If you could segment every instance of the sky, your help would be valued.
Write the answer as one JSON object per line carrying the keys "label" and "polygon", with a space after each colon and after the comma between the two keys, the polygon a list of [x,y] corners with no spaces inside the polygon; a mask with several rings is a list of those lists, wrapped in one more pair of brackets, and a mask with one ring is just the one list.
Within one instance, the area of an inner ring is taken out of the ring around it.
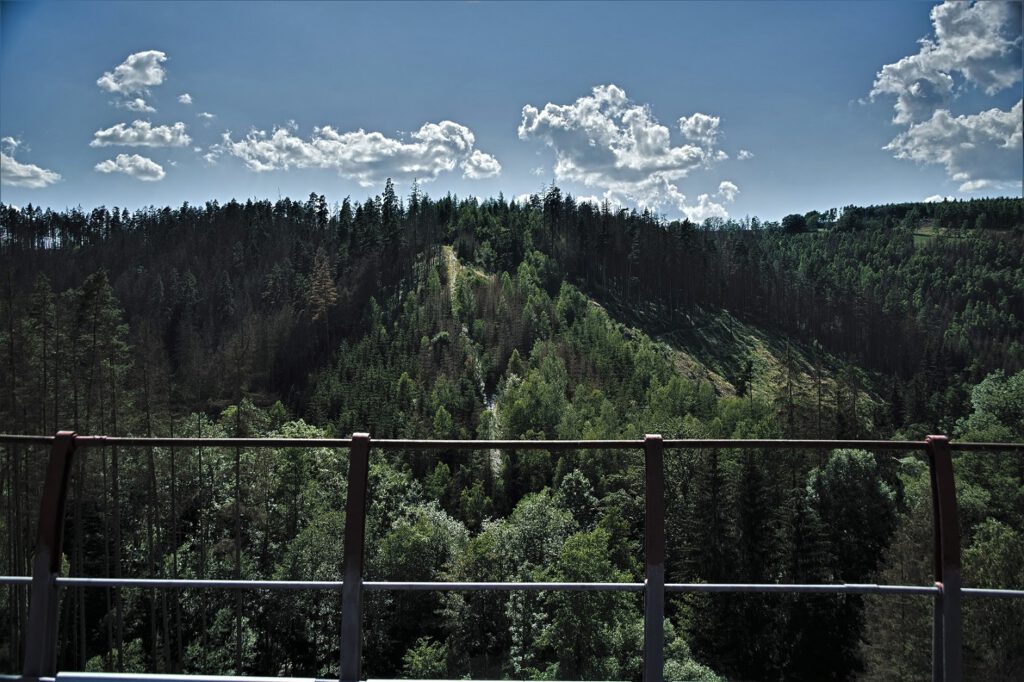
{"label": "sky", "polygon": [[762,217],[843,206],[1022,194],[1022,47],[1020,2],[854,2],[506,3],[192,3],[150,2],[0,3],[0,198],[6,204],[67,208],[171,206],[324,194],[331,203],[377,195],[389,176],[406,196],[415,180],[427,194],[519,198],[554,184],[576,197],[651,210],[668,218]]}

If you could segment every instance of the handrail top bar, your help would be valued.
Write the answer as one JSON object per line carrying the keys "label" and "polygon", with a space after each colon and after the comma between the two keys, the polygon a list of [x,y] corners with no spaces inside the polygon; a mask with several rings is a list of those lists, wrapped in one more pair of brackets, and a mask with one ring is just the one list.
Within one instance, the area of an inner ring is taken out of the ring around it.
{"label": "handrail top bar", "polygon": [[988,442],[950,441],[949,448],[954,451],[980,451],[993,450],[1016,451],[1024,451],[1024,443],[994,443]]}
{"label": "handrail top bar", "polygon": [[[305,447],[339,448],[351,446],[352,438],[210,438],[83,435],[75,437],[75,447],[123,446],[128,447],[242,447],[251,448],[270,447],[274,448]],[[638,449],[643,447],[645,441],[641,439],[611,440],[462,440],[388,439],[371,439],[371,447],[384,449],[523,449],[571,450],[576,449]],[[920,450],[927,447],[927,441],[790,439],[664,439],[664,448],[681,449],[711,448],[736,449],[777,448],[782,449],[822,449],[855,448],[873,450]],[[950,442],[951,451],[1024,451],[1024,443],[963,442]],[[10,434],[0,434],[0,444],[50,445],[54,440],[53,436]]]}
{"label": "handrail top bar", "polygon": [[[61,586],[190,589],[301,590],[339,590],[343,585],[343,581],[287,580],[124,578],[70,576],[54,578],[54,583]],[[383,581],[363,580],[362,589],[377,591],[593,591],[642,592],[645,586],[643,582],[535,582],[421,581]],[[930,595],[942,592],[938,585],[906,585],[862,583],[665,583],[666,592],[683,592],[842,593]],[[960,588],[965,596],[973,598],[999,598],[1024,599],[1024,589],[968,588]],[[26,584],[32,579],[28,576],[0,576],[0,584]]]}
{"label": "handrail top bar", "polygon": [[59,671],[54,678],[40,678],[40,682],[46,682],[50,679],[54,682],[102,682],[108,680],[116,680],[122,682],[338,682],[336,678],[314,678],[263,676],[234,676],[198,674],[123,673],[68,671]]}
{"label": "handrail top bar", "polygon": [[[18,675],[0,675],[0,681],[7,682],[85,682],[338,682],[338,678],[306,677],[256,677],[248,675],[208,675],[201,673],[188,675],[161,673],[88,673],[76,671],[60,671],[53,677],[26,678]],[[366,682],[414,682],[408,679],[380,679],[371,677]],[[430,682],[461,682],[456,680],[437,680],[431,679]]]}
{"label": "handrail top bar", "polygon": [[[669,593],[805,593],[927,596],[941,593],[941,588],[937,586],[837,583],[805,584],[770,583],[666,583],[665,590]],[[344,581],[254,580],[109,578],[62,577],[54,580],[56,585],[87,587],[159,588],[168,589],[316,590],[332,591],[341,589]],[[363,589],[374,591],[586,591],[644,592],[645,583],[490,582],[448,582],[362,581]],[[1024,599],[1024,589],[962,588],[963,597],[971,599]],[[0,584],[28,584],[32,579],[27,576],[0,576]]]}
{"label": "handrail top bar", "polygon": [[0,434],[0,443],[38,445],[48,445],[52,444],[54,440],[54,436],[33,435],[11,434]]}

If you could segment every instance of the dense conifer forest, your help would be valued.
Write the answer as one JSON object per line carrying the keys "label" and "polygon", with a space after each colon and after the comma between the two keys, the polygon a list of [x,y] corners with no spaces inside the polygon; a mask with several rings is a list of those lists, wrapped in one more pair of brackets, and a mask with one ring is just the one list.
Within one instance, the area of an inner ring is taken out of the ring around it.
{"label": "dense conifer forest", "polygon": [[[1024,200],[992,199],[815,210],[773,221],[712,219],[700,224],[576,201],[555,187],[524,202],[398,195],[390,181],[379,197],[330,205],[325,197],[158,208],[53,211],[0,205],[0,432],[49,434],[68,427],[82,434],[225,436],[349,436],[488,439],[690,437],[741,438],[919,438],[932,432],[981,441],[1024,441]],[[365,577],[380,580],[643,581],[643,470],[640,452],[375,451],[371,461]],[[69,575],[341,580],[347,452],[322,449],[141,449],[93,448],[78,458],[68,506],[65,566]],[[853,450],[771,452],[720,449],[665,453],[669,582],[932,582],[931,492],[923,456]],[[627,593],[372,593],[366,595],[364,675],[480,679],[639,679],[641,667],[641,597]],[[67,588],[60,611],[62,669],[336,676],[339,595],[327,592],[232,592]],[[931,600],[919,598],[723,594],[670,596],[666,634],[666,680],[918,680],[930,675]],[[955,459],[967,587],[1024,588],[1024,458],[979,452]],[[1012,680],[1024,669],[1024,608],[1018,600],[965,602],[965,657],[969,680]],[[45,450],[10,446],[0,462],[2,573],[29,575]],[[0,673],[19,668],[28,591],[12,586],[0,591]]]}

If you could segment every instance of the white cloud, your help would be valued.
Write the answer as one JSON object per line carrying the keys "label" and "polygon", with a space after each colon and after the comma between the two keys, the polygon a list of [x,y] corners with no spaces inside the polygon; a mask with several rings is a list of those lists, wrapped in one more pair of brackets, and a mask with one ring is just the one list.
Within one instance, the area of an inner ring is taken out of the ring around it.
{"label": "white cloud", "polygon": [[[6,153],[0,152],[0,184],[11,186],[29,188],[42,188],[55,183],[62,179],[59,173],[30,164],[24,164],[17,161],[11,156]],[[17,140],[6,136],[2,141],[12,154],[21,143]]]}
{"label": "white cloud", "polygon": [[148,87],[162,84],[166,72],[161,65],[167,58],[164,52],[153,50],[136,53],[129,55],[126,60],[111,72],[105,72],[96,82],[99,87],[108,92],[127,95],[146,91]]}
{"label": "white cloud", "polygon": [[600,209],[604,201],[603,197],[595,195],[584,195],[575,197],[575,201],[577,205],[585,203],[588,203],[594,206],[595,208]]}
{"label": "white cloud", "polygon": [[198,117],[205,120],[211,120],[216,117],[215,116],[214,114],[207,112],[201,112],[197,114]]}
{"label": "white cloud", "polygon": [[936,194],[927,197],[922,200],[925,203],[940,203],[944,201],[954,201],[956,197],[950,196],[945,196],[940,194]]}
{"label": "white cloud", "polygon": [[948,104],[967,86],[977,87],[990,96],[1013,86],[1022,79],[1021,2],[984,2],[948,1],[931,9],[934,37],[921,39],[919,52],[882,67],[876,76],[870,95],[872,100],[881,95],[896,95],[894,123],[907,128],[884,147],[898,158],[943,165],[951,179],[961,183],[960,192],[992,187],[1021,187],[1021,103],[1007,111],[995,109],[953,117]]}
{"label": "white cloud", "polygon": [[686,138],[707,148],[713,147],[719,134],[720,118],[697,112],[689,117],[680,117],[679,122],[680,130]]}
{"label": "white cloud", "polygon": [[95,170],[102,173],[111,173],[116,172],[123,173],[140,180],[149,182],[162,180],[166,175],[164,170],[160,165],[148,158],[135,154],[130,155],[120,154],[114,159],[104,161],[95,165]]}
{"label": "white cloud", "polygon": [[753,153],[745,149],[741,149],[738,153],[736,158],[741,161],[750,159],[755,157]]}
{"label": "white cloud", "polygon": [[122,108],[137,112],[151,113],[156,112],[156,109],[146,103],[145,99],[139,98],[133,98],[135,99],[121,101],[114,103],[118,108]]}
{"label": "white cloud", "polygon": [[531,174],[539,177],[545,174],[547,172],[543,166],[538,166],[530,170]]}
{"label": "white cloud", "polygon": [[950,178],[961,183],[959,190],[965,192],[988,188],[1012,188],[1020,190],[1024,163],[1022,159],[1022,123],[1022,100],[1007,112],[996,108],[971,115],[952,116],[948,110],[939,109],[928,120],[914,125],[891,141],[885,148],[893,152],[897,158],[913,160],[920,163],[943,164]]}
{"label": "white cloud", "polygon": [[462,162],[461,166],[464,171],[464,177],[471,179],[480,179],[498,176],[501,172],[501,165],[494,156],[485,153],[478,150],[474,150],[468,159]]}
{"label": "white cloud", "polygon": [[947,104],[956,92],[954,76],[959,76],[966,82],[981,88],[990,95],[1012,86],[1021,79],[1021,2],[967,2],[956,0],[932,7],[931,16],[935,37],[921,39],[919,52],[882,67],[876,76],[870,95],[872,99],[883,94],[897,95],[894,123],[908,124],[929,118],[934,110]]}
{"label": "white cloud", "polygon": [[729,218],[725,205],[733,202],[740,191],[735,183],[726,180],[719,183],[718,191],[714,194],[703,193],[698,196],[696,206],[686,206],[683,211],[687,218],[698,223],[710,218]]}
{"label": "white cloud", "polygon": [[314,128],[312,136],[307,140],[297,136],[297,126],[291,121],[284,127],[275,128],[272,133],[255,129],[242,138],[235,141],[228,132],[224,134],[222,142],[211,149],[206,161],[213,163],[223,152],[239,158],[252,170],[259,172],[297,168],[335,168],[341,176],[355,180],[365,187],[381,184],[387,177],[407,180],[418,179],[424,182],[434,180],[442,173],[461,167],[467,178],[492,177],[500,172],[501,166],[494,157],[474,149],[475,137],[467,127],[450,121],[427,123],[410,135],[413,141],[409,142],[362,130],[341,132],[329,126]]}
{"label": "white cloud", "polygon": [[715,203],[709,194],[703,193],[698,196],[697,204],[693,206],[687,206],[683,211],[687,218],[692,221],[699,223],[709,218],[728,218],[728,213],[722,203]]}
{"label": "white cloud", "polygon": [[22,144],[20,140],[10,136],[6,136],[0,139],[0,144],[9,152],[13,155],[19,146]]}
{"label": "white cloud", "polygon": [[512,201],[518,204],[522,205],[526,205],[530,204],[532,195],[529,193],[524,193],[515,196]]}
{"label": "white cloud", "polygon": [[732,182],[727,180],[720,183],[717,195],[727,202],[733,202],[737,194],[739,194],[739,188]]}
{"label": "white cloud", "polygon": [[188,93],[184,93],[178,96],[178,100],[180,103],[188,105],[192,104],[193,102],[191,95]]}
{"label": "white cloud", "polygon": [[96,131],[93,140],[90,144],[91,147],[101,147],[113,145],[156,147],[165,147],[186,146],[191,143],[191,139],[186,133],[186,127],[184,123],[178,122],[172,125],[152,126],[148,121],[136,120],[128,127],[123,123],[119,123],[108,129]]}
{"label": "white cloud", "polygon": [[578,182],[588,187],[603,189],[605,198],[615,202],[631,201],[655,211],[668,204],[685,214],[700,208],[688,205],[678,183],[693,171],[729,157],[715,146],[719,133],[719,118],[700,113],[679,119],[679,130],[689,142],[678,146],[672,146],[669,128],[658,123],[648,107],[631,102],[622,89],[613,84],[594,87],[591,94],[566,105],[548,103],[542,109],[529,105],[524,106],[518,134],[521,140],[540,140],[555,151],[554,175],[556,180]]}

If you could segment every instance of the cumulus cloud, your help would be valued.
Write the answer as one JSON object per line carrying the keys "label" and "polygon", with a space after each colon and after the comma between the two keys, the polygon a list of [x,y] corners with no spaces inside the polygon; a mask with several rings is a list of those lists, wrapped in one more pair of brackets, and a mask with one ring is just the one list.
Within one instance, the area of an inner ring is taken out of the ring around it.
{"label": "cumulus cloud", "polygon": [[948,110],[939,109],[926,121],[913,125],[884,147],[893,152],[897,158],[908,159],[921,163],[943,164],[950,178],[961,183],[959,190],[965,192],[988,188],[1020,188],[1024,163],[1022,159],[1022,122],[1024,118],[1021,100],[1009,112],[995,108],[972,115],[952,116]]}
{"label": "cumulus cloud", "polygon": [[17,149],[21,144],[20,140],[10,136],[6,136],[0,139],[0,143],[6,150],[12,154],[14,154]]}
{"label": "cumulus cloud", "polygon": [[673,147],[669,128],[656,121],[648,106],[633,103],[619,86],[611,84],[594,87],[591,94],[566,105],[550,103],[541,108],[530,105],[524,106],[518,134],[521,140],[539,140],[555,151],[554,175],[556,180],[578,182],[586,186],[604,190],[604,198],[619,203],[630,201],[655,210],[669,204],[688,216],[693,211],[701,213],[711,210],[689,205],[678,184],[693,171],[729,157],[717,147],[720,118],[700,113],[678,119],[679,131],[688,142]]}
{"label": "cumulus cloud", "polygon": [[925,203],[940,203],[944,201],[954,201],[956,197],[950,196],[945,196],[940,194],[936,194],[927,197],[922,200]]}
{"label": "cumulus cloud", "polygon": [[106,160],[95,165],[95,170],[102,173],[123,173],[142,181],[152,182],[162,180],[165,176],[165,171],[160,165],[148,158],[135,154],[130,155],[124,154],[118,154],[115,159]]}
{"label": "cumulus cloud", "polygon": [[259,172],[297,168],[335,168],[341,176],[357,181],[361,186],[368,187],[380,184],[388,176],[396,179],[430,181],[435,179],[442,173],[461,168],[465,177],[473,179],[495,176],[500,173],[501,166],[494,157],[475,149],[475,136],[467,127],[450,121],[427,123],[410,135],[411,141],[388,137],[381,133],[361,130],[341,132],[330,126],[316,127],[308,140],[300,137],[293,122],[272,131],[254,130],[236,141],[226,132],[221,143],[213,148],[207,156],[207,161],[213,164],[222,153],[240,158],[251,170]]}
{"label": "cumulus cloud", "polygon": [[741,149],[738,153],[736,158],[741,161],[750,159],[755,157],[753,153],[745,149]]}
{"label": "cumulus cloud", "polygon": [[147,104],[143,98],[135,98],[128,100],[120,101],[115,104],[117,107],[127,109],[136,112],[150,113],[157,112],[155,108]]}
{"label": "cumulus cloud", "polygon": [[464,171],[464,177],[471,179],[480,179],[498,176],[501,171],[501,165],[494,156],[482,152],[478,150],[474,150],[468,159],[462,162],[461,166]]}
{"label": "cumulus cloud", "polygon": [[718,195],[727,202],[732,202],[739,193],[737,185],[730,181],[722,181],[719,186]]}
{"label": "cumulus cloud", "polygon": [[129,126],[119,123],[110,128],[95,132],[90,147],[102,147],[114,145],[129,146],[160,147],[171,147],[186,146],[191,143],[191,139],[186,133],[186,127],[184,123],[178,122],[171,125],[152,126],[148,121],[136,120]]}
{"label": "cumulus cloud", "polygon": [[126,95],[144,92],[151,86],[159,85],[164,81],[165,71],[162,64],[167,58],[164,52],[153,50],[131,54],[111,72],[105,72],[96,82],[99,87],[108,92]]}
{"label": "cumulus cloud", "polygon": [[2,142],[11,154],[0,152],[0,184],[17,187],[30,188],[42,188],[60,181],[62,177],[59,173],[30,164],[23,164],[13,158],[13,154],[21,142],[11,137],[3,137]]}
{"label": "cumulus cloud", "polygon": [[602,210],[606,201],[610,211],[615,212],[622,208],[622,205],[616,201],[609,201],[605,196],[591,195],[584,195],[575,197],[576,204],[588,203],[592,205],[596,210]]}
{"label": "cumulus cloud", "polygon": [[542,176],[547,172],[543,166],[538,166],[531,169],[530,173],[535,176]]}
{"label": "cumulus cloud", "polygon": [[679,122],[680,130],[686,138],[707,148],[713,147],[718,137],[720,118],[697,112],[689,117],[680,117]]}
{"label": "cumulus cloud", "polygon": [[184,93],[178,96],[178,100],[180,103],[188,105],[192,104],[193,102],[191,95],[188,93]]}
{"label": "cumulus cloud", "polygon": [[723,204],[713,201],[711,195],[703,193],[698,196],[696,205],[688,206],[683,210],[688,219],[694,222],[702,222],[709,218],[728,218],[728,213]]}
{"label": "cumulus cloud", "polygon": [[949,109],[950,104],[965,87],[975,87],[990,96],[1015,85],[1022,79],[1022,5],[1018,2],[978,2],[948,1],[931,9],[934,37],[921,39],[919,52],[883,66],[876,76],[870,95],[872,100],[882,95],[896,95],[893,123],[907,127],[885,147],[897,157],[923,163],[944,165],[951,179],[961,183],[959,189],[964,192],[987,188],[1021,187],[1021,103],[1007,111],[992,109],[968,115],[954,116]]}
{"label": "cumulus cloud", "polygon": [[196,115],[200,118],[208,121],[213,119],[216,116],[214,114],[207,112],[201,112]]}
{"label": "cumulus cloud", "polygon": [[936,37],[921,39],[919,52],[882,67],[876,76],[870,95],[872,99],[883,94],[896,95],[894,123],[907,124],[929,118],[934,110],[947,104],[955,93],[955,76],[960,76],[965,82],[981,88],[990,95],[1012,86],[1021,79],[1021,2],[969,2],[954,0],[932,7],[931,18]]}
{"label": "cumulus cloud", "polygon": [[702,222],[709,218],[728,218],[728,213],[725,204],[732,203],[740,192],[736,184],[727,180],[720,182],[717,192],[713,194],[703,193],[698,196],[696,205],[684,207],[683,212],[687,218],[695,222]]}

